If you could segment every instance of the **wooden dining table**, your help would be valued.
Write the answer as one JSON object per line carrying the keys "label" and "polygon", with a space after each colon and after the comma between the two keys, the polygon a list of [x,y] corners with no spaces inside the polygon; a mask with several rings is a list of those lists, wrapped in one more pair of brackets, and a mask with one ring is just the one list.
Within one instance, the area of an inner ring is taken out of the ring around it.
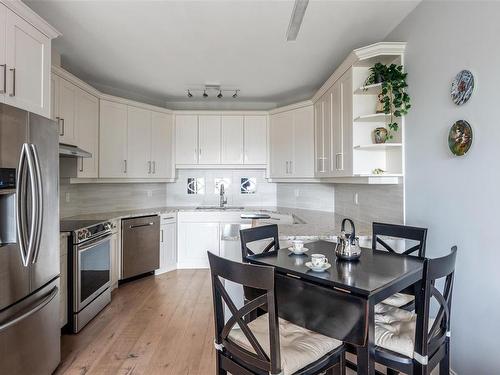
{"label": "wooden dining table", "polygon": [[[408,256],[366,248],[362,248],[361,257],[355,261],[338,260],[335,255],[335,243],[323,241],[304,244],[308,249],[307,254],[296,255],[285,249],[247,256],[246,260],[250,263],[275,267],[276,277],[276,291],[279,316],[293,323],[306,328],[343,341],[356,349],[358,374],[369,375],[375,374],[375,360],[374,356],[375,340],[375,305],[392,295],[408,288],[419,288],[423,273],[423,258]],[[311,254],[323,254],[328,258],[331,266],[328,270],[321,272],[314,272],[306,266]]]}

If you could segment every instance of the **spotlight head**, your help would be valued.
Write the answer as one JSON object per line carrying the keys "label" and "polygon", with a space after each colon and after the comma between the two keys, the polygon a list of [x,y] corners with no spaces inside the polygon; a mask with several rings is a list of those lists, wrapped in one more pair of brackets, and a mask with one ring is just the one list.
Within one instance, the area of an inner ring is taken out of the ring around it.
{"label": "spotlight head", "polygon": [[238,91],[240,90],[235,90],[235,92],[232,96],[233,98],[237,98],[238,96]]}
{"label": "spotlight head", "polygon": [[186,95],[190,98],[193,97],[192,92],[191,94],[190,90],[188,90],[188,94]]}
{"label": "spotlight head", "polygon": [[219,91],[219,95],[218,93],[217,98],[219,98],[219,99],[223,97],[222,91],[220,89]]}
{"label": "spotlight head", "polygon": [[208,95],[205,89],[203,95],[204,98],[208,97]]}

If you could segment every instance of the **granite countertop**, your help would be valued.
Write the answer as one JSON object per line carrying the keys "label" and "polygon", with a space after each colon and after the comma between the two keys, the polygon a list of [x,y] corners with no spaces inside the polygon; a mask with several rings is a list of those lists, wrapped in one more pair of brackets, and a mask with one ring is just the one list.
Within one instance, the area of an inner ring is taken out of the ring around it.
{"label": "granite countertop", "polygon": [[[334,240],[340,231],[341,223],[345,216],[330,212],[282,207],[263,207],[249,206],[242,210],[230,209],[222,212],[236,212],[234,211],[254,212],[262,212],[279,214],[292,215],[294,219],[294,224],[278,224],[280,239],[284,240],[301,239],[310,241],[319,239]],[[218,210],[204,210],[189,206],[166,206],[141,209],[117,211],[78,215],[61,219],[61,221],[68,220],[119,220],[125,218],[148,215],[181,212],[221,212]],[[355,220],[356,233],[361,239],[366,238],[371,234],[371,224]],[[267,221],[262,220],[263,224]]]}

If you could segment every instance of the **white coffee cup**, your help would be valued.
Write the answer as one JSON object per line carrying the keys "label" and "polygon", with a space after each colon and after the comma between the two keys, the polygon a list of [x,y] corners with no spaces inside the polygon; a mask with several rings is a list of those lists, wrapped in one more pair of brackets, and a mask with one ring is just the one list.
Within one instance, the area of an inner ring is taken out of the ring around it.
{"label": "white coffee cup", "polygon": [[324,266],[324,265],[328,263],[328,260],[325,255],[321,254],[311,254],[311,262],[312,266],[316,268],[320,268]]}
{"label": "white coffee cup", "polygon": [[302,250],[304,246],[304,242],[301,240],[293,240],[291,241],[293,248],[293,250],[299,252],[297,251],[302,251]]}

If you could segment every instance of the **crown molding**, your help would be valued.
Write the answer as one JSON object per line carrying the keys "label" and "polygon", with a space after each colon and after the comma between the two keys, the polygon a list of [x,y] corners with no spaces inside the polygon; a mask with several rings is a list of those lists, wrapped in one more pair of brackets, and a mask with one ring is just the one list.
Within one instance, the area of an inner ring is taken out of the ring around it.
{"label": "crown molding", "polygon": [[269,111],[267,112],[271,115],[277,114],[283,112],[285,112],[313,105],[313,101],[309,100],[305,100],[307,101],[303,101],[296,103],[292,104],[281,107],[276,108]]}
{"label": "crown molding", "polygon": [[102,94],[92,86],[77,77],[65,70],[61,67],[54,65],[52,65],[51,69],[52,73],[70,82],[90,94],[99,98]]}
{"label": "crown molding", "polygon": [[51,39],[54,39],[63,35],[56,29],[47,22],[29,7],[20,0],[0,0],[0,2],[12,11],[25,20],[41,32]]}

